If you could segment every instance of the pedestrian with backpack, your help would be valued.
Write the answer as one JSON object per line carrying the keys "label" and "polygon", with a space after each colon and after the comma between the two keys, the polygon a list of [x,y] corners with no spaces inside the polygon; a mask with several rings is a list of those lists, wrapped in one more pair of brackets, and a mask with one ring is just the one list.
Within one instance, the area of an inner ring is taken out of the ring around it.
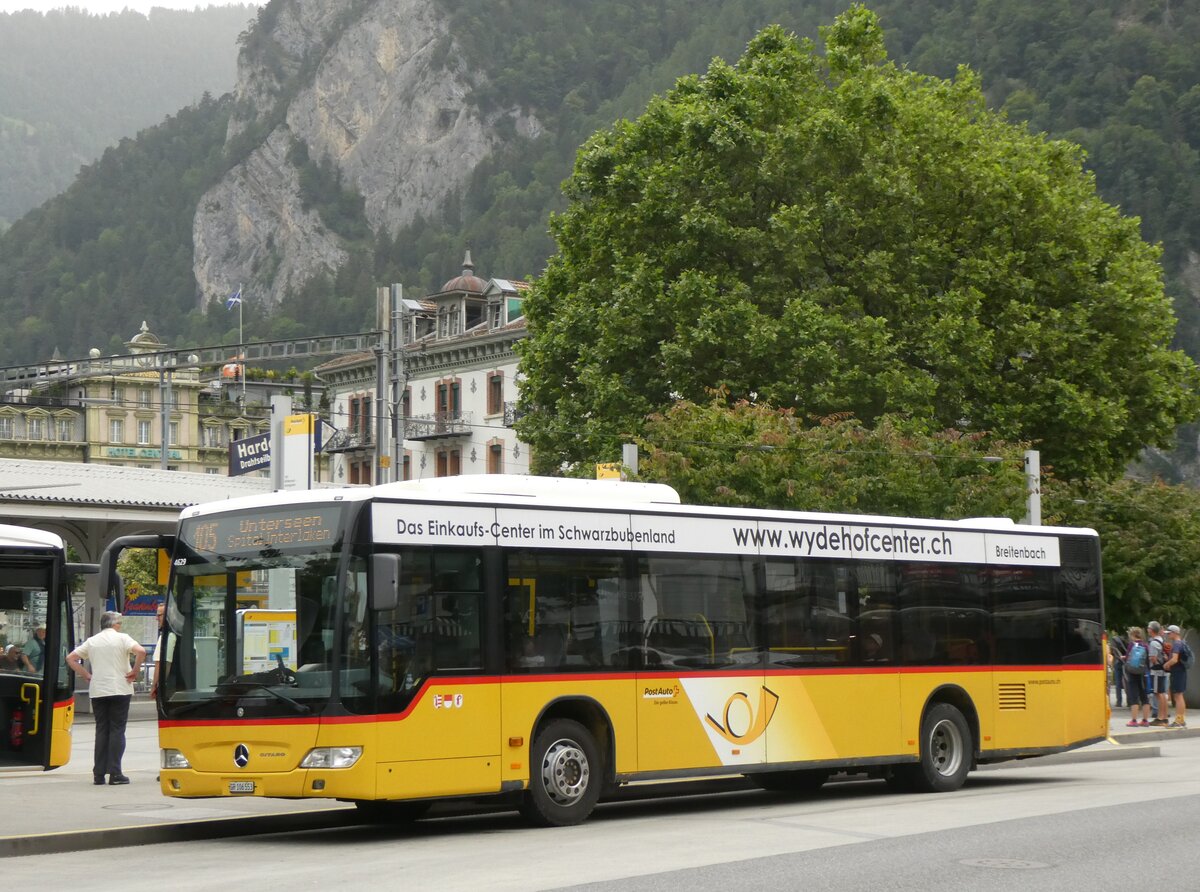
{"label": "pedestrian with backpack", "polygon": [[1170,728],[1186,728],[1186,707],[1185,696],[1188,670],[1194,661],[1194,654],[1183,638],[1180,627],[1176,625],[1169,625],[1166,630],[1172,645],[1170,658],[1164,666],[1169,674],[1171,694],[1175,702],[1175,718]]}
{"label": "pedestrian with backpack", "polygon": [[1169,703],[1167,691],[1168,675],[1164,667],[1168,654],[1162,634],[1161,624],[1156,621],[1151,621],[1147,625],[1150,677],[1150,694],[1154,708],[1155,715],[1150,725],[1164,727],[1168,725]]}
{"label": "pedestrian with backpack", "polygon": [[[1145,681],[1149,671],[1149,651],[1144,638],[1144,632],[1139,626],[1128,629],[1128,645],[1124,660],[1124,670],[1127,683],[1126,693],[1131,711],[1131,720],[1127,723],[1128,727],[1149,726],[1149,700]],[[1139,709],[1143,717],[1138,721]]]}

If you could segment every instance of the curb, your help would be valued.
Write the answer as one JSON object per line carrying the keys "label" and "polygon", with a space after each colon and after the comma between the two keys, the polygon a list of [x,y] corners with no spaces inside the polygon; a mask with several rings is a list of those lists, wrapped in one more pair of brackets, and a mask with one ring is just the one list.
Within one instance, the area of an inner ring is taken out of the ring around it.
{"label": "curb", "polygon": [[1085,749],[1015,760],[989,765],[979,766],[978,770],[1001,770],[1042,765],[1080,764],[1107,761],[1120,761],[1134,759],[1161,757],[1161,750],[1159,746],[1137,744],[1123,745],[1115,741],[1104,748]]}
{"label": "curb", "polygon": [[34,855],[56,854],[69,852],[221,838],[237,835],[289,832],[344,826],[361,822],[354,808],[328,809],[272,815],[229,818],[213,818],[175,823],[148,824],[90,830],[72,830],[26,836],[0,837],[0,859]]}

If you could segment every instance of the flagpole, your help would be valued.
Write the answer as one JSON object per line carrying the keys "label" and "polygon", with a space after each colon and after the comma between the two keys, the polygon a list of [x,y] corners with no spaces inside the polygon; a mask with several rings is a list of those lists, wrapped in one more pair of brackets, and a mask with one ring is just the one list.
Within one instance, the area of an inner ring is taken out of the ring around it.
{"label": "flagpole", "polygon": [[239,315],[239,350],[241,357],[242,401],[242,413],[245,417],[246,407],[246,373],[244,343],[242,306],[243,302],[241,298],[243,284],[239,283],[238,293],[239,297],[238,305]]}

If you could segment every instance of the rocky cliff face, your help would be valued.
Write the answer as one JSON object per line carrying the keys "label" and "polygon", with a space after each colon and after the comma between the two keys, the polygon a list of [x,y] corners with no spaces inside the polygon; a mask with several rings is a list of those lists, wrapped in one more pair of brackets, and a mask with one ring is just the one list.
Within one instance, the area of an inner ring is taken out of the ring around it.
{"label": "rocky cliff face", "polygon": [[331,160],[365,199],[366,216],[372,228],[393,231],[419,215],[435,215],[451,195],[462,192],[474,168],[502,144],[496,125],[501,117],[512,117],[519,134],[536,135],[539,122],[514,110],[487,117],[464,100],[482,76],[462,52],[433,0],[275,0],[258,26],[267,30],[248,43],[240,61],[237,111],[227,137],[232,141],[266,122],[276,121],[265,140],[200,200],[193,226],[194,268],[202,300],[225,296],[242,284],[246,296],[275,306],[288,288],[343,263],[347,255],[337,235],[325,228],[315,212],[302,207],[298,172],[287,157],[293,138],[306,142],[311,158]]}

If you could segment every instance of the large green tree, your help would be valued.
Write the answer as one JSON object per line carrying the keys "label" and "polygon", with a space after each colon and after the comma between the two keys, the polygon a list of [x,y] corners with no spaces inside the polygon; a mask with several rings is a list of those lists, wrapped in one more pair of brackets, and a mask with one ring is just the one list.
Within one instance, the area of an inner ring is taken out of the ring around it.
{"label": "large green tree", "polygon": [[678,401],[662,413],[650,415],[639,441],[639,478],[672,485],[685,503],[780,508],[795,510],[949,518],[996,515],[1019,519],[1026,513],[1026,488],[1022,444],[1008,444],[984,435],[965,435],[953,429],[930,434],[903,420],[884,416],[872,429],[852,417],[834,416],[807,423],[791,410],[741,400],[727,407],[721,393],[705,404]]}
{"label": "large green tree", "polygon": [[686,77],[638,118],[594,135],[580,150],[566,191],[570,206],[551,222],[558,249],[526,304],[530,336],[521,346],[524,416],[518,431],[532,445],[538,470],[614,456],[617,443],[640,430],[647,416],[680,398],[703,400],[707,388],[724,387],[732,400],[752,397],[819,416],[849,411],[869,424],[886,413],[924,421],[930,430],[989,431],[1006,440],[1034,442],[1063,477],[1113,476],[1148,443],[1168,444],[1174,427],[1197,413],[1197,368],[1187,357],[1168,348],[1176,322],[1163,290],[1157,250],[1140,239],[1137,222],[1101,200],[1076,145],[1031,135],[987,109],[976,75],[963,68],[952,81],[923,76],[887,61],[877,16],[856,5],[823,31],[826,54],[772,26],[758,34],[736,66],[714,60],[704,77]]}

